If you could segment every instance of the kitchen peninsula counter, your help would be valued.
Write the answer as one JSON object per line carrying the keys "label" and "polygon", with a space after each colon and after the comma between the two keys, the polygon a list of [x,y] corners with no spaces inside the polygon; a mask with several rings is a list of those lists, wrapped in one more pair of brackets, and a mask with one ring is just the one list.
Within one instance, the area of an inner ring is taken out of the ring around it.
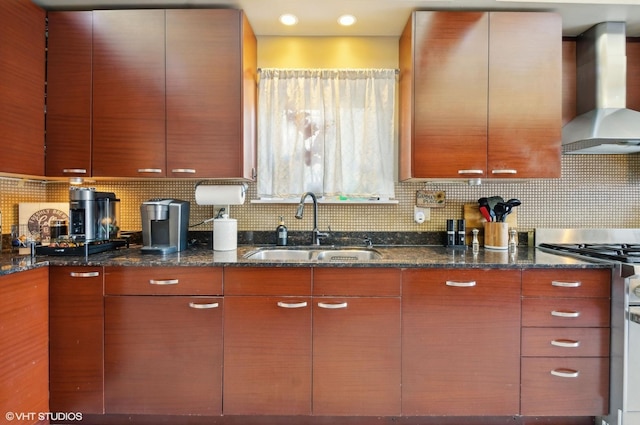
{"label": "kitchen peninsula counter", "polygon": [[[328,262],[313,260],[292,260],[282,261],[245,259],[244,254],[265,246],[239,246],[237,250],[220,252],[204,248],[190,248],[184,251],[167,255],[143,254],[138,246],[84,256],[38,256],[34,259],[28,256],[18,256],[7,253],[0,255],[0,275],[8,274],[45,266],[135,266],[142,267],[187,266],[194,267],[209,266],[258,267],[389,267],[412,268],[508,268],[514,269],[531,268],[611,268],[611,264],[583,261],[576,259],[548,253],[532,247],[519,247],[515,253],[482,249],[475,255],[470,248],[450,248],[439,246],[373,246],[382,255],[382,259],[362,261]],[[330,249],[332,246],[320,246],[321,249]]]}

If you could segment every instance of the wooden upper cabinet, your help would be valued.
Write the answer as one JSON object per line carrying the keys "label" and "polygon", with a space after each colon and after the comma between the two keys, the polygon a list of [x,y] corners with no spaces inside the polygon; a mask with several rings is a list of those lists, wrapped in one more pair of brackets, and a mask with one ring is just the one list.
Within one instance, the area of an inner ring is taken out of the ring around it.
{"label": "wooden upper cabinet", "polygon": [[166,37],[167,173],[168,177],[253,178],[255,135],[254,120],[256,85],[256,39],[244,14],[238,10],[190,10],[166,10]]}
{"label": "wooden upper cabinet", "polygon": [[0,1],[0,112],[0,131],[3,149],[0,158],[0,173],[5,173],[40,176],[44,175],[44,126],[45,36],[45,12],[29,1],[23,0]]}
{"label": "wooden upper cabinet", "polygon": [[165,10],[95,10],[93,17],[93,175],[99,177],[164,177],[166,173],[165,130]]}
{"label": "wooden upper cabinet", "polygon": [[78,11],[74,12],[48,12],[47,96],[45,174],[49,177],[78,177],[91,176],[91,114],[92,56],[92,11]]}
{"label": "wooden upper cabinet", "polygon": [[418,11],[413,14],[400,39],[401,96],[400,161],[400,180],[431,178],[547,178],[560,176],[561,116],[561,21],[559,16],[549,13],[510,12],[439,12]]}
{"label": "wooden upper cabinet", "polygon": [[627,107],[636,110],[640,110],[640,37],[629,38],[626,45],[627,53]]}

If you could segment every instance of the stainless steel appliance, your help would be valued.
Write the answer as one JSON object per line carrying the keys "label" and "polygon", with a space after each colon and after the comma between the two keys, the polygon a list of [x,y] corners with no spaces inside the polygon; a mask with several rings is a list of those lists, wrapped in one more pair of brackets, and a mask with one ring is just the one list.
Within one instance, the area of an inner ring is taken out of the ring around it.
{"label": "stainless steel appliance", "polygon": [[142,203],[140,208],[141,212],[143,245],[141,249],[141,253],[153,253],[166,254],[184,250],[187,246],[187,238],[190,208],[190,202],[176,199],[152,199]]}
{"label": "stainless steel appliance", "polygon": [[640,229],[536,229],[536,247],[545,251],[595,261],[612,263],[613,267],[612,277],[611,312],[610,410],[608,415],[597,419],[596,424],[609,425],[640,425],[640,324],[633,320],[636,315],[640,315]]}

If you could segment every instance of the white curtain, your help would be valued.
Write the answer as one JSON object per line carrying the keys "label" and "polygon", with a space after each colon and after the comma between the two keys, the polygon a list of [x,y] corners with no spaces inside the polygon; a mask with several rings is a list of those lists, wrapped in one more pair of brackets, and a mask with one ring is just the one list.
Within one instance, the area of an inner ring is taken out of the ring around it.
{"label": "white curtain", "polygon": [[396,77],[395,70],[379,69],[299,70],[277,69],[263,69],[260,74],[258,98],[258,196],[263,197],[298,197],[307,190],[326,197],[367,198],[371,197],[394,198],[394,117]]}

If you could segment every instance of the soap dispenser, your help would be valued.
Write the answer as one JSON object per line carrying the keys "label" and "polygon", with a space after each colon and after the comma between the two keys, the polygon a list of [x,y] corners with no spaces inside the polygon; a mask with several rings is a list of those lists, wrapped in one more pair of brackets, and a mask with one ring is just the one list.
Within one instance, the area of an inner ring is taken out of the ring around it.
{"label": "soap dispenser", "polygon": [[278,227],[276,229],[276,244],[279,246],[286,246],[287,244],[287,239],[288,235],[287,228],[284,224],[284,219],[281,215]]}

